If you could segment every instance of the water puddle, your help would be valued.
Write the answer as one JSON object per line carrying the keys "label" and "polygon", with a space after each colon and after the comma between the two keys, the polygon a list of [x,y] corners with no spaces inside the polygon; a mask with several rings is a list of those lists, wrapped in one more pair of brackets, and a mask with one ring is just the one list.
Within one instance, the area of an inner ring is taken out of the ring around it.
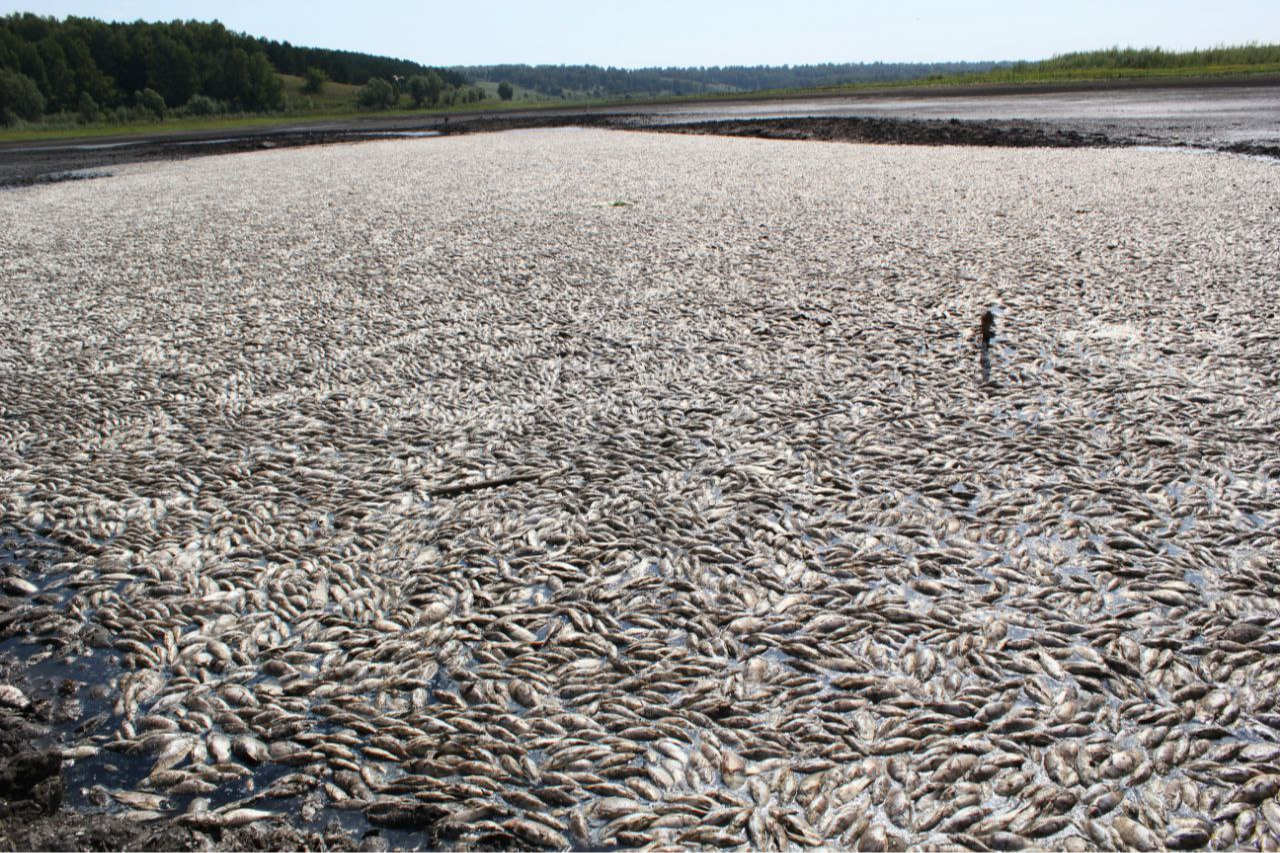
{"label": "water puddle", "polygon": [[1276,157],[1263,154],[1253,154],[1208,147],[1190,146],[1136,145],[1130,150],[1157,153],[1170,153],[1197,156],[1231,156],[1274,164],[1280,162]]}
{"label": "water puddle", "polygon": [[45,173],[32,177],[15,180],[10,183],[0,183],[0,191],[47,184],[112,177],[115,173],[106,169],[94,168],[83,168]]}
{"label": "water puddle", "polygon": [[82,168],[57,172],[44,176],[44,180],[51,182],[82,180],[110,177],[115,174],[109,170],[94,168]]}
{"label": "water puddle", "polygon": [[402,138],[428,138],[441,136],[440,131],[377,131],[375,132],[354,132],[349,135],[356,137],[379,137]]}

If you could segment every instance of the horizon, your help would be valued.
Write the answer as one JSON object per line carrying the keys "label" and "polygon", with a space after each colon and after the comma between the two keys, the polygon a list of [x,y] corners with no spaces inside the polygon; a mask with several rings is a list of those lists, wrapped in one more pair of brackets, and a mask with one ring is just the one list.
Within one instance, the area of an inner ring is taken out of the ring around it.
{"label": "horizon", "polygon": [[[243,1],[166,3],[155,0],[47,0],[3,12],[96,18],[108,21],[217,20],[231,30],[306,47],[334,49],[398,58],[438,67],[505,65],[592,65],[622,69],[785,66],[861,63],[1031,62],[1066,53],[1129,47],[1178,51],[1236,44],[1280,42],[1280,5],[1250,0],[1156,2],[1152,0],[1084,0],[1068,9],[1031,7],[989,0],[958,9],[937,0],[907,0],[890,9],[816,0],[791,8],[784,17],[759,0],[736,4],[716,0],[688,10],[669,0],[639,8],[601,9],[582,0],[565,0],[536,10],[504,0],[495,0],[484,27],[472,27],[465,9],[432,4],[426,9],[402,0],[383,0],[365,5],[367,12],[354,22],[336,13],[344,8],[328,2],[306,4],[306,14],[297,14],[300,3],[255,4]],[[444,44],[427,44],[407,26],[386,26],[386,19],[421,18],[423,32],[448,31]],[[844,54],[837,53],[836,41],[850,43]]]}

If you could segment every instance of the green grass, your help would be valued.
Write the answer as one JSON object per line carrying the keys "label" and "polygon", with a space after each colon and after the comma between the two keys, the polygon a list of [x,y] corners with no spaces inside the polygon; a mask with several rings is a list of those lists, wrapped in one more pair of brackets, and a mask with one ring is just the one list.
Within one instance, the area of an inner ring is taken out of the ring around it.
{"label": "green grass", "polygon": [[[308,97],[300,92],[301,78],[281,75],[285,81],[288,109],[275,113],[251,113],[198,117],[191,116],[131,122],[123,124],[105,121],[87,125],[79,124],[73,115],[47,117],[39,123],[22,123],[13,127],[0,127],[0,142],[36,142],[98,137],[134,136],[217,130],[230,131],[306,124],[310,121],[360,119],[411,118],[438,115],[469,114],[481,112],[500,112],[563,105],[562,101],[501,101],[495,96],[479,102],[432,109],[413,109],[404,95],[396,109],[373,111],[356,108],[353,94],[359,87],[326,82],[319,97],[312,95],[310,104],[303,99]],[[576,102],[583,105],[605,102]]]}
{"label": "green grass", "polygon": [[1102,50],[1064,54],[1036,62],[1019,62],[1010,67],[997,69],[985,73],[927,78],[907,82],[919,85],[1018,84],[1157,78],[1190,78],[1260,74],[1280,72],[1280,45],[1254,44],[1177,52],[1153,48],[1111,48]]}
{"label": "green grass", "polygon": [[[562,99],[549,97],[533,90],[512,83],[513,93],[513,102],[521,102],[527,105],[531,103],[552,103],[561,104],[566,102]],[[486,90],[486,100],[499,101],[498,88],[500,83],[496,81],[479,80],[474,84]],[[575,103],[579,102],[577,98],[570,98]]]}
{"label": "green grass", "polygon": [[[132,136],[174,132],[265,127],[304,120],[306,116],[277,114],[251,114],[198,117],[173,118],[162,121],[143,121],[121,124],[102,122],[88,125],[48,126],[44,123],[10,128],[0,129],[0,142],[28,141],[33,142],[107,136]],[[312,112],[311,116],[320,117]]]}
{"label": "green grass", "polygon": [[1255,43],[1184,51],[1166,51],[1160,48],[1126,48],[1114,47],[1101,50],[1063,54],[1032,64],[1043,70],[1128,69],[1194,69],[1223,66],[1248,66],[1280,64],[1280,44],[1267,45]]}
{"label": "green grass", "polygon": [[1024,68],[1016,67],[995,70],[981,74],[939,78],[928,78],[912,82],[925,85],[1026,84],[1144,79],[1198,78],[1280,73],[1280,61],[1267,63],[1239,64],[1211,64],[1191,66],[1156,67],[1072,67],[1032,65]]}
{"label": "green grass", "polygon": [[288,103],[296,109],[305,109],[304,104],[310,104],[310,111],[320,112],[338,110],[349,110],[354,108],[356,95],[359,90],[358,86],[327,81],[321,88],[319,93],[309,94],[302,91],[304,82],[302,77],[281,74],[280,77],[284,85],[284,92]]}

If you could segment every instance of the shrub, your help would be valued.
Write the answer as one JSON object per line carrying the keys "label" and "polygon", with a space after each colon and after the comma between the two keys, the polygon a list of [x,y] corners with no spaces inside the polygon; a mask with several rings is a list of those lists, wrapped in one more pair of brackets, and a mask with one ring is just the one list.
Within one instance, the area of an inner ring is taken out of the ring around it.
{"label": "shrub", "polygon": [[79,99],[78,106],[78,121],[83,124],[91,124],[97,122],[100,116],[100,110],[98,105],[88,92],[82,92]]}
{"label": "shrub", "polygon": [[357,104],[361,107],[367,109],[386,109],[394,106],[398,97],[394,89],[388,81],[377,78],[372,78],[359,91],[357,97]]}
{"label": "shrub", "polygon": [[225,111],[225,104],[205,95],[197,94],[192,96],[185,106],[186,114],[194,116],[210,116],[219,114]]}
{"label": "shrub", "polygon": [[445,86],[443,79],[436,71],[431,71],[425,75],[417,75],[408,79],[408,90],[415,107],[420,107],[425,103],[433,106],[439,103]]}
{"label": "shrub", "polygon": [[140,92],[136,92],[134,98],[135,104],[156,118],[163,120],[167,113],[167,106],[162,95],[154,89],[146,88]]}
{"label": "shrub", "polygon": [[45,101],[34,81],[25,75],[2,68],[0,72],[0,124],[9,125],[19,120],[36,121],[42,116],[45,108]]}
{"label": "shrub", "polygon": [[499,84],[497,91],[500,99],[504,101],[511,101],[514,96],[514,90],[510,83],[504,81]]}
{"label": "shrub", "polygon": [[426,77],[422,75],[417,75],[409,78],[408,83],[408,92],[415,108],[421,107],[423,103],[427,100],[429,92],[429,83]]}
{"label": "shrub", "polygon": [[154,114],[145,108],[138,106],[121,106],[112,112],[107,114],[108,120],[121,124],[144,122],[154,120]]}
{"label": "shrub", "polygon": [[319,94],[329,78],[326,72],[322,69],[315,67],[308,67],[304,74],[304,81],[302,87],[302,92],[312,94]]}

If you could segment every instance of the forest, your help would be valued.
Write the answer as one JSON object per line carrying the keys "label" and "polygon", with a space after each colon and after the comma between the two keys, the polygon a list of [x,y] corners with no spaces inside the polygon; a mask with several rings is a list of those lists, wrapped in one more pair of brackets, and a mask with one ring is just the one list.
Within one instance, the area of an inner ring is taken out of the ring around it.
{"label": "forest", "polygon": [[302,75],[309,69],[319,69],[329,81],[361,85],[372,79],[438,74],[447,85],[460,86],[468,82],[459,72],[432,68],[411,61],[343,51],[301,47],[230,31],[221,23],[192,21],[115,23],[74,16],[61,20],[29,14],[13,14],[0,18],[0,118],[7,123],[16,117],[32,122],[47,113],[96,113],[99,109],[134,108],[156,113],[192,104],[195,112],[263,112],[283,108],[285,95],[279,73]]}
{"label": "forest", "polygon": [[996,62],[873,63],[831,63],[815,65],[679,67],[629,69],[588,65],[502,65],[461,67],[454,70],[474,79],[504,80],[547,97],[616,97],[629,94],[678,95],[746,91],[813,88],[862,83],[883,83],[945,75],[983,73],[1008,64]]}

